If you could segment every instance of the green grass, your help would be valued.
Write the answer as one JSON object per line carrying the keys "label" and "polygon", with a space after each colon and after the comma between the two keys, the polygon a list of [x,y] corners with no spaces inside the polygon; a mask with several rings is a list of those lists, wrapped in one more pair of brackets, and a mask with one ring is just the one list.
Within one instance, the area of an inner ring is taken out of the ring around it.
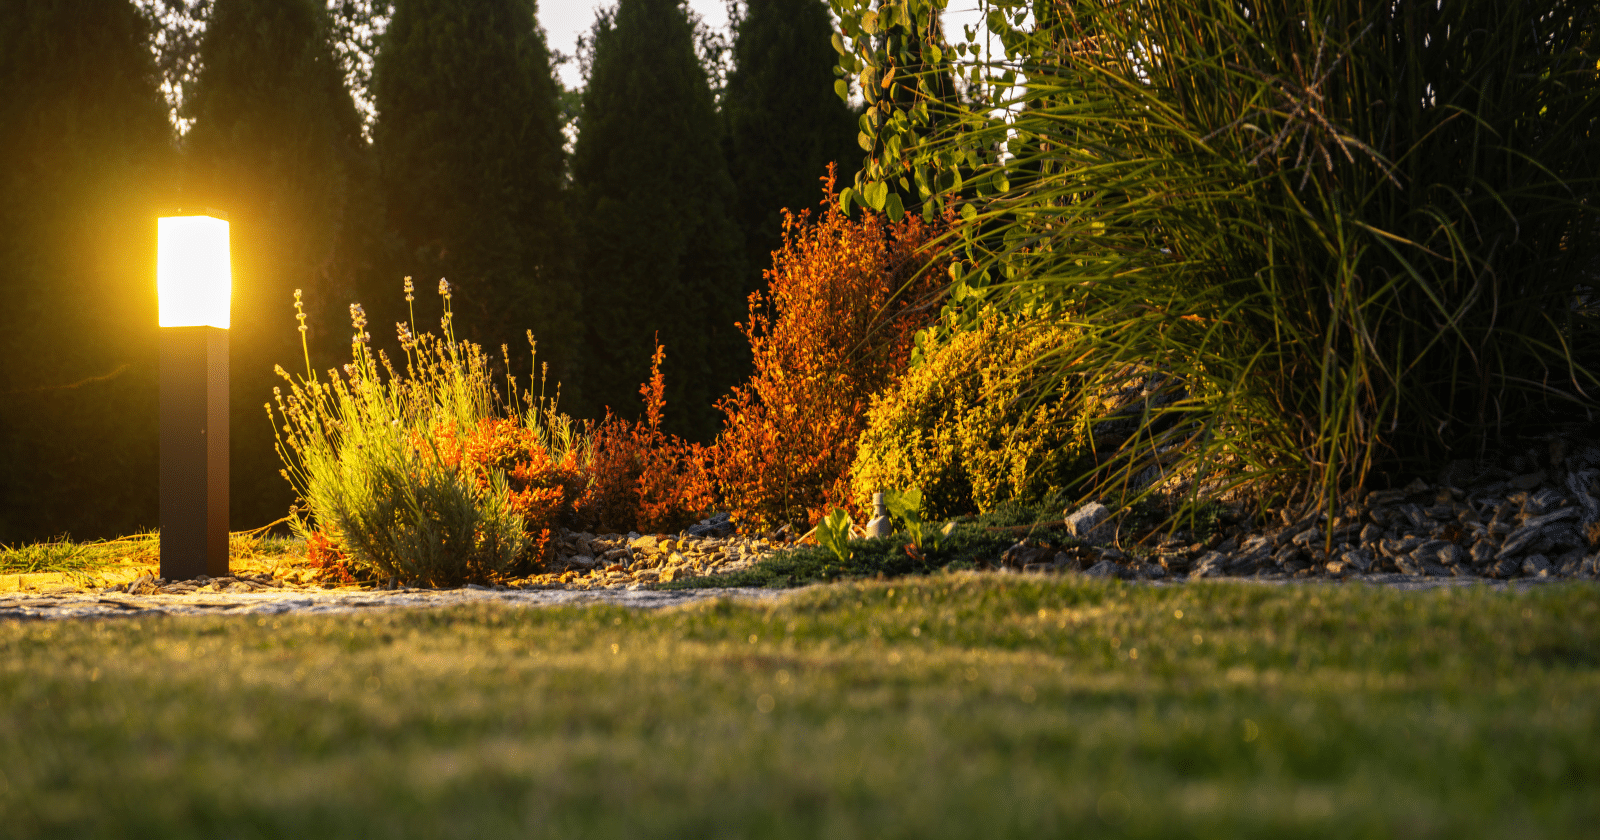
{"label": "green grass", "polygon": [[[160,557],[159,531],[153,529],[115,539],[75,542],[66,537],[46,542],[12,546],[0,545],[0,575],[48,573],[60,573],[79,586],[102,585],[105,571],[118,566],[158,564]],[[253,531],[230,533],[230,556],[236,564],[279,562],[305,556],[304,541],[293,537],[269,535],[264,528]]]}
{"label": "green grass", "polygon": [[347,616],[0,623],[0,835],[24,837],[1163,837],[1581,837],[1600,819],[1600,600],[1593,586],[1563,585],[1518,592],[1471,589],[1410,593],[1361,587],[1273,587],[1235,583],[1159,588],[1035,577],[943,576],[808,589],[775,606],[716,602],[660,613],[604,607],[521,610],[488,606]]}

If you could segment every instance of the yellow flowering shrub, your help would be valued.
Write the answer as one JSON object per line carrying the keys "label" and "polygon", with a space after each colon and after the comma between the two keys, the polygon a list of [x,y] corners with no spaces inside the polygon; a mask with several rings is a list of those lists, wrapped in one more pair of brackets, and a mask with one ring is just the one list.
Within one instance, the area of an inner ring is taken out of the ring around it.
{"label": "yellow flowering shrub", "polygon": [[941,517],[988,511],[1005,501],[1036,502],[1090,467],[1087,425],[1079,421],[1077,394],[1061,392],[1058,380],[1032,363],[1075,340],[1070,329],[1045,322],[1021,322],[991,318],[974,330],[957,332],[938,346],[926,348],[923,363],[873,400],[851,472],[852,491],[859,500],[881,489],[921,490],[926,516]]}

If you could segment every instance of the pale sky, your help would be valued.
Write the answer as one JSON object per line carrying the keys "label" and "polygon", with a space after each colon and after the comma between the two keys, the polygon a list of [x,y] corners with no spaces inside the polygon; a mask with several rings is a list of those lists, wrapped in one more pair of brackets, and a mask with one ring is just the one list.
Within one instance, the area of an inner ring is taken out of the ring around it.
{"label": "pale sky", "polygon": [[[588,30],[593,23],[597,9],[614,4],[615,0],[538,0],[538,16],[547,36],[549,49],[575,57],[577,37]],[[977,10],[978,0],[951,0],[944,20],[947,38],[954,39],[960,36],[960,25],[973,25],[982,20]],[[689,5],[712,27],[726,30],[728,22],[725,0],[690,0]],[[579,69],[575,60],[560,68],[560,75],[565,86],[570,89],[582,86]]]}
{"label": "pale sky", "polygon": [[[599,8],[615,5],[615,0],[537,0],[538,17],[547,37],[547,48],[575,58],[577,37],[592,27],[596,12]],[[728,21],[724,0],[690,0],[689,4],[711,27],[726,30]],[[564,86],[571,90],[582,85],[578,66],[575,59],[560,67],[559,73]]]}
{"label": "pale sky", "polygon": [[[615,4],[616,0],[537,0],[539,22],[547,35],[547,48],[573,58],[558,69],[565,88],[574,89],[582,86],[581,72],[575,58],[577,38],[591,27],[598,9]],[[944,19],[946,38],[952,40],[960,39],[963,25],[980,25],[982,20],[979,7],[980,0],[949,0]],[[727,0],[689,0],[689,6],[711,27],[727,31],[728,23]],[[163,85],[163,90],[173,108],[172,119],[181,134],[187,130],[187,121],[177,117],[177,108],[183,93],[168,79]],[[203,21],[167,14],[166,26],[181,26],[192,31],[203,30]],[[366,121],[370,122],[373,107],[364,90],[354,89],[357,107]],[[153,10],[158,8],[160,0],[133,0],[138,6]],[[151,45],[152,52],[159,53],[163,48],[164,38],[158,30],[158,37]],[[358,89],[359,83],[353,77],[348,82]]]}

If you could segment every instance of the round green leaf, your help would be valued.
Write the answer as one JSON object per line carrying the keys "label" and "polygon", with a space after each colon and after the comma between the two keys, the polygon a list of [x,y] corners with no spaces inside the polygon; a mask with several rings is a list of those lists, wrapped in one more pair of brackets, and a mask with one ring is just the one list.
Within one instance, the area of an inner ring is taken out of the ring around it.
{"label": "round green leaf", "polygon": [[901,198],[897,193],[887,195],[884,204],[884,208],[886,213],[892,221],[898,221],[904,216],[904,210]]}
{"label": "round green leaf", "polygon": [[849,100],[849,87],[847,82],[843,79],[837,79],[834,84],[834,89],[839,98],[848,104]]}
{"label": "round green leaf", "polygon": [[863,190],[863,195],[868,205],[875,211],[883,211],[888,194],[888,185],[880,181],[867,184]]}

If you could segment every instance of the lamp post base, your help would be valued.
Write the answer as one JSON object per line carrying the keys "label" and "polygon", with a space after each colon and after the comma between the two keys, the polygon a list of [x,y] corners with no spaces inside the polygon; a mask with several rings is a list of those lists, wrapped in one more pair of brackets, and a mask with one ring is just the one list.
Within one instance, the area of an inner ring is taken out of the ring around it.
{"label": "lamp post base", "polygon": [[229,574],[228,542],[229,472],[228,398],[228,335],[224,328],[196,326],[160,328],[160,576],[169,580],[188,580],[204,574],[219,578]]}

